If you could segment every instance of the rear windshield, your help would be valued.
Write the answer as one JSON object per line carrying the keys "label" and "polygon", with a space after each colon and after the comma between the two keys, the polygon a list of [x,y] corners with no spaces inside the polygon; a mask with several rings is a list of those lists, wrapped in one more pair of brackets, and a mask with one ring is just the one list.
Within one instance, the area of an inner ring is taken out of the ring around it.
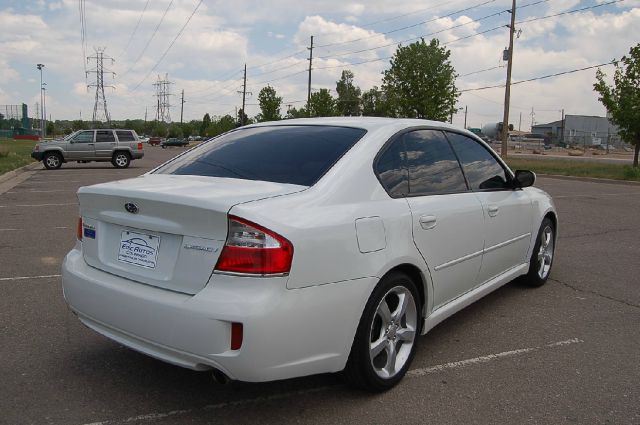
{"label": "rear windshield", "polygon": [[291,125],[249,128],[236,130],[209,141],[166,164],[160,167],[155,173],[164,174],[223,177],[274,182],[310,186],[314,184],[367,132],[363,129],[328,126],[295,126]]}

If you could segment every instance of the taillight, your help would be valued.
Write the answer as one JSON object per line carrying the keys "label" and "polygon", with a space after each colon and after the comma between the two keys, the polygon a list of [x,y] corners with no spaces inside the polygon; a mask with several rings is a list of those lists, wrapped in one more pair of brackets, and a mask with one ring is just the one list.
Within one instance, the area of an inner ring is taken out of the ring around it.
{"label": "taillight", "polygon": [[228,221],[228,233],[226,241],[214,270],[218,271],[259,275],[268,275],[289,273],[292,261],[294,248],[290,241],[274,232],[254,223],[235,216],[230,215]]}
{"label": "taillight", "polygon": [[80,241],[82,241],[83,237],[83,222],[81,217],[78,218],[77,231],[77,239]]}
{"label": "taillight", "polygon": [[137,150],[141,150],[143,149],[143,145],[140,141],[137,145]]}

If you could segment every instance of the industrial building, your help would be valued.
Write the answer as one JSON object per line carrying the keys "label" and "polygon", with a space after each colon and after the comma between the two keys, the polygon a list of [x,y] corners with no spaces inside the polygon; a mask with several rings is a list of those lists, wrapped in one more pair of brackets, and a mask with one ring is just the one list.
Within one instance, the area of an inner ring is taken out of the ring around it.
{"label": "industrial building", "polygon": [[537,124],[532,127],[532,133],[537,133],[549,136],[552,143],[560,143],[564,142],[568,145],[593,146],[603,145],[618,146],[621,142],[618,132],[618,127],[612,123],[607,117],[579,115],[565,115],[564,120],[560,120],[545,124]]}

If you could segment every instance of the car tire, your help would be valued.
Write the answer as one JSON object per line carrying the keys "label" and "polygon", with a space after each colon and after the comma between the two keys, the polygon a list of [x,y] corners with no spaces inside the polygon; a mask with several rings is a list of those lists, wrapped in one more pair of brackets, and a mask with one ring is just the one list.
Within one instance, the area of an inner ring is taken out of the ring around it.
{"label": "car tire", "polygon": [[161,145],[162,149],[166,149],[167,146],[163,145]]}
{"label": "car tire", "polygon": [[384,392],[396,385],[406,373],[415,354],[417,342],[421,327],[420,300],[415,284],[406,274],[399,272],[391,272],[381,279],[368,300],[360,321],[343,375],[349,384],[358,388],[373,392]]}
{"label": "car tire", "polygon": [[111,161],[114,167],[119,168],[125,168],[129,167],[131,160],[130,154],[127,152],[115,152]]}
{"label": "car tire", "polygon": [[61,167],[63,160],[62,156],[56,152],[49,152],[44,155],[43,159],[43,163],[46,169],[52,170],[53,169],[58,169]]}
{"label": "car tire", "polygon": [[555,247],[555,226],[551,218],[545,217],[541,224],[530,260],[529,272],[520,279],[525,284],[532,287],[539,287],[545,284],[549,276],[553,262]]}

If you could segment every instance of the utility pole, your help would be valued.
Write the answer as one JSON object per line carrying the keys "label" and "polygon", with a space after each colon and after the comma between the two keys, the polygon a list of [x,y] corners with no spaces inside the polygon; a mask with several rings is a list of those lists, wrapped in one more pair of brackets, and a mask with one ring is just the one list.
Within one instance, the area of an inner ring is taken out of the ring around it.
{"label": "utility pole", "polygon": [[466,104],[465,109],[464,124],[464,128],[467,129],[467,119],[468,107]]}
{"label": "utility pole", "polygon": [[181,105],[180,120],[181,125],[183,122],[183,109],[185,101],[184,98],[184,89],[182,89],[181,96]]}
{"label": "utility pole", "polygon": [[562,110],[562,116],[561,135],[561,142],[564,143],[565,137],[564,138],[565,128],[565,113],[563,108]]}
{"label": "utility pole", "polygon": [[245,108],[246,102],[245,104],[246,96],[246,62],[244,66],[243,87],[242,108],[242,114],[240,118],[241,123],[241,127],[245,125],[245,119],[246,113]]}
{"label": "utility pole", "polygon": [[521,131],[522,116],[522,112],[520,112],[519,117],[519,122],[518,131]]}
{"label": "utility pole", "polygon": [[145,109],[145,116],[144,121],[146,125],[147,119],[147,113],[148,111],[146,106]]}
{"label": "utility pole", "polygon": [[[43,64],[38,63],[40,64],[37,64],[37,68],[40,72],[40,92],[41,96],[40,107],[40,117],[45,117],[43,97],[44,95],[43,77],[43,73],[42,69],[46,66]],[[45,135],[44,130],[45,132],[45,127],[43,123],[42,119],[40,119],[41,138],[44,139]]]}
{"label": "utility pole", "polygon": [[506,158],[508,151],[509,118],[510,94],[511,77],[512,71],[515,26],[516,6],[516,0],[512,0],[512,5],[511,14],[509,43],[507,73],[505,89],[505,95],[504,108],[502,132],[502,136],[501,157]]}
{"label": "utility pole", "polygon": [[[92,70],[86,71],[86,74],[92,73],[96,73],[96,80],[95,84],[90,84],[86,87],[95,87],[96,89],[93,116],[93,122],[96,123],[103,120],[107,123],[110,123],[110,117],[107,106],[107,103],[104,91],[104,74],[107,73],[111,74],[115,77],[115,73],[104,68],[104,59],[111,60],[112,65],[115,60],[104,54],[104,48],[95,48],[95,56],[89,57],[86,60],[95,60],[96,64],[96,68]],[[108,85],[107,87],[115,88],[114,86]]]}
{"label": "utility pole", "polygon": [[307,107],[307,114],[309,117],[311,112],[310,109],[311,83],[312,64],[313,54],[313,41],[314,37],[313,34],[310,38],[310,46],[308,49],[310,53],[309,54],[308,84],[308,88]]}

